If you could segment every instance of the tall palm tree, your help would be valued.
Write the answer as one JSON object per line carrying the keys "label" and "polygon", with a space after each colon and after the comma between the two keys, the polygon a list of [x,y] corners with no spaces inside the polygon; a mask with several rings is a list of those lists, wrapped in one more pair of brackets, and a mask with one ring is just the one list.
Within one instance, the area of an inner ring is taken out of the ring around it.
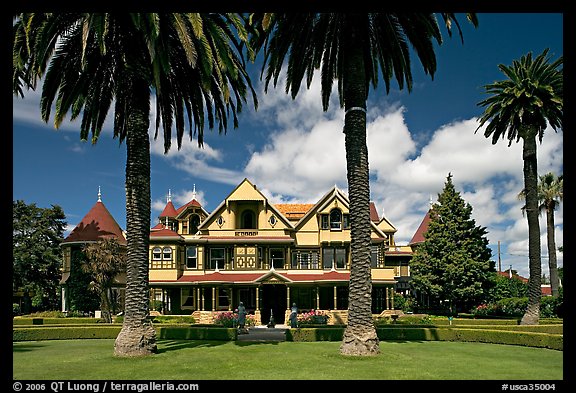
{"label": "tall palm tree", "polygon": [[[388,93],[392,77],[396,79],[401,90],[405,86],[411,91],[412,83],[409,43],[412,45],[421,62],[425,72],[433,76],[436,69],[434,42],[441,43],[442,37],[435,14],[357,13],[310,13],[300,14],[250,14],[252,46],[256,55],[263,47],[264,57],[262,76],[267,66],[265,81],[265,92],[272,80],[275,88],[287,57],[286,80],[286,91],[295,99],[304,78],[309,89],[315,70],[320,70],[323,110],[327,111],[334,81],[337,79],[340,105],[345,111],[344,129],[350,208],[351,234],[351,260],[349,290],[348,322],[340,349],[341,354],[366,356],[379,354],[379,342],[373,322],[371,309],[370,226],[369,202],[370,195],[368,159],[366,139],[366,107],[370,85],[376,88],[381,70]],[[441,14],[450,34],[453,21],[461,33],[455,14]],[[477,22],[474,14],[468,14],[469,19],[475,26]]]}
{"label": "tall palm tree", "polygon": [[218,123],[220,132],[226,132],[230,112],[236,128],[238,124],[237,115],[241,110],[249,86],[256,107],[257,99],[244,65],[242,40],[246,34],[239,15],[166,13],[131,14],[127,13],[57,13],[53,14],[17,14],[13,29],[13,93],[22,95],[25,88],[35,88],[38,80],[42,78],[41,117],[47,123],[55,103],[54,126],[58,128],[70,110],[72,121],[81,115],[80,136],[85,141],[91,132],[92,143],[96,143],[109,110],[114,102],[114,137],[126,142],[127,153],[126,164],[127,272],[125,317],[122,329],[115,342],[115,354],[121,356],[140,356],[156,352],[156,334],[147,318],[149,311],[148,276],[148,253],[150,222],[150,155],[149,124],[151,94],[156,96],[156,138],[162,121],[165,152],[170,149],[173,119],[179,148],[188,121],[190,139],[197,134],[198,145],[202,146],[206,114],[209,128]]}
{"label": "tall palm tree", "polygon": [[[550,280],[552,296],[558,296],[559,282],[555,237],[555,227],[554,212],[557,208],[563,199],[563,175],[556,177],[554,173],[549,172],[539,177],[538,190],[539,212],[546,212],[547,228],[547,236],[548,260]],[[525,199],[525,191],[523,190],[519,195],[519,199]],[[523,212],[525,211],[525,207],[523,207]]]}
{"label": "tall palm tree", "polygon": [[528,225],[529,269],[529,297],[527,309],[521,320],[521,324],[538,324],[539,320],[541,293],[541,250],[538,205],[537,142],[541,142],[548,123],[555,131],[562,128],[563,96],[563,56],[552,62],[548,53],[550,49],[546,49],[535,58],[529,53],[514,61],[511,66],[500,64],[499,69],[509,78],[483,86],[490,97],[477,104],[486,108],[479,122],[476,132],[487,123],[484,133],[485,138],[492,137],[492,143],[496,144],[500,138],[508,140],[508,146],[523,139],[523,175],[524,179],[525,207]]}

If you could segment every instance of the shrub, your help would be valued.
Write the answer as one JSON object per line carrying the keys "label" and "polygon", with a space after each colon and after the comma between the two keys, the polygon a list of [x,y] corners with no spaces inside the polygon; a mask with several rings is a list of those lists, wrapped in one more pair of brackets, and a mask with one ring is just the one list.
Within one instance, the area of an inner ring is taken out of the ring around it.
{"label": "shrub", "polygon": [[330,316],[322,311],[314,310],[313,309],[308,312],[300,313],[297,318],[298,320],[298,326],[315,325],[327,325]]}
{"label": "shrub", "polygon": [[[214,324],[221,325],[225,327],[236,327],[238,320],[238,313],[230,311],[226,311],[224,312],[219,312],[214,316],[213,320]],[[254,315],[248,314],[246,316],[245,327],[255,326],[256,320]]]}
{"label": "shrub", "polygon": [[13,316],[20,315],[21,313],[21,309],[19,304],[15,303],[13,303]]}

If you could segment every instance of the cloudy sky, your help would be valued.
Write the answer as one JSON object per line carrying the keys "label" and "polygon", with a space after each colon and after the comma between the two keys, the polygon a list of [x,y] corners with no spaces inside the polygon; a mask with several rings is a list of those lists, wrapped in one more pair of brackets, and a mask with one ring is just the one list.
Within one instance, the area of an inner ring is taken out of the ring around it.
{"label": "cloudy sky", "polygon": [[[437,46],[438,69],[433,79],[423,73],[417,57],[412,58],[414,85],[410,93],[392,83],[390,93],[386,94],[384,83],[371,91],[368,106],[367,126],[372,198],[381,216],[385,216],[398,230],[395,236],[397,244],[408,244],[428,209],[442,190],[449,172],[453,175],[453,182],[465,201],[471,205],[476,224],[487,228],[494,261],[498,262],[498,242],[503,271],[510,266],[528,278],[527,224],[517,196],[523,187],[521,142],[509,145],[505,139],[494,145],[477,128],[483,108],[476,104],[487,97],[482,86],[507,77],[498,70],[498,64],[510,64],[529,52],[536,56],[548,47],[553,60],[563,55],[563,14],[546,13],[481,14],[478,28],[474,29],[461,17],[465,43],[456,35],[450,39],[443,30],[444,42]],[[209,213],[246,177],[275,203],[314,203],[334,185],[347,192],[343,126],[344,113],[334,92],[328,111],[322,111],[318,78],[294,100],[285,94],[283,80],[265,93],[259,78],[260,64],[255,64],[249,69],[258,94],[259,107],[256,112],[247,104],[239,118],[240,126],[223,134],[206,129],[204,148],[198,148],[196,139],[185,139],[180,151],[174,141],[168,154],[164,154],[162,137],[152,141],[151,154],[152,225],[156,224],[169,192],[176,207],[190,202],[194,188],[198,199]],[[99,186],[104,203],[122,227],[126,228],[124,180],[126,156],[125,145],[112,138],[111,119],[97,144],[79,141],[78,122],[65,121],[59,130],[39,120],[39,92],[28,91],[25,99],[13,98],[13,198],[44,207],[59,205],[64,209],[70,231],[95,204]],[[538,149],[538,173],[563,173],[563,133],[548,129]],[[563,207],[563,203],[555,213],[557,246],[563,246]],[[548,274],[545,217],[541,216],[543,273]],[[558,252],[558,265],[563,266],[563,254]]]}

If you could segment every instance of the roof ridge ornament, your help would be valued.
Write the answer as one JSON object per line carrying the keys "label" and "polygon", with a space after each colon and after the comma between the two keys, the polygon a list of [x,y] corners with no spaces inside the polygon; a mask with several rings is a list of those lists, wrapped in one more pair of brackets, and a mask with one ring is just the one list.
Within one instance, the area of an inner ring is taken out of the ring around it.
{"label": "roof ridge ornament", "polygon": [[101,189],[99,185],[98,188],[98,197],[97,202],[102,202],[101,197]]}
{"label": "roof ridge ornament", "polygon": [[171,190],[170,188],[168,194],[167,199],[167,203],[171,202]]}
{"label": "roof ridge ornament", "polygon": [[196,187],[194,183],[193,185],[192,200],[195,200],[197,195],[196,191]]}

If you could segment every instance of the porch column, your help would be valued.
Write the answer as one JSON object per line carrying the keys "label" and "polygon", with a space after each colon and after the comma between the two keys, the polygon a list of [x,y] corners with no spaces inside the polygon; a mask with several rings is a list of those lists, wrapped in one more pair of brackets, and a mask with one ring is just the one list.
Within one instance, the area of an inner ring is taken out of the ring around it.
{"label": "porch column", "polygon": [[394,307],[394,299],[395,291],[393,287],[391,289],[390,287],[391,293],[391,308],[392,310],[396,309]]}
{"label": "porch column", "polygon": [[210,311],[215,311],[216,305],[216,289],[215,287],[211,287],[212,293],[212,310]]}
{"label": "porch column", "polygon": [[260,312],[260,286],[258,286],[254,289],[256,289],[256,310],[259,310]]}
{"label": "porch column", "polygon": [[390,309],[389,304],[389,288],[387,287],[385,288],[386,300],[386,308],[387,310]]}
{"label": "porch column", "polygon": [[201,291],[201,310],[204,311],[205,309],[205,288],[202,288]]}
{"label": "porch column", "polygon": [[333,309],[336,310],[337,310],[337,287],[338,286],[334,285],[333,290]]}
{"label": "porch column", "polygon": [[228,311],[230,311],[232,310],[233,296],[233,292],[232,287],[228,287],[230,288],[227,288],[227,295],[229,300]]}
{"label": "porch column", "polygon": [[289,286],[285,287],[287,288],[287,309],[289,310],[291,307],[290,292],[290,288]]}
{"label": "porch column", "polygon": [[201,310],[201,297],[200,288],[198,287],[194,289],[196,293],[195,299],[196,303],[196,310]]}
{"label": "porch column", "polygon": [[66,286],[62,286],[61,291],[61,310],[62,312],[66,312],[68,311],[67,298],[67,288]]}
{"label": "porch column", "polygon": [[320,287],[316,286],[316,310],[320,309],[319,308],[320,299],[319,298],[319,288]]}

